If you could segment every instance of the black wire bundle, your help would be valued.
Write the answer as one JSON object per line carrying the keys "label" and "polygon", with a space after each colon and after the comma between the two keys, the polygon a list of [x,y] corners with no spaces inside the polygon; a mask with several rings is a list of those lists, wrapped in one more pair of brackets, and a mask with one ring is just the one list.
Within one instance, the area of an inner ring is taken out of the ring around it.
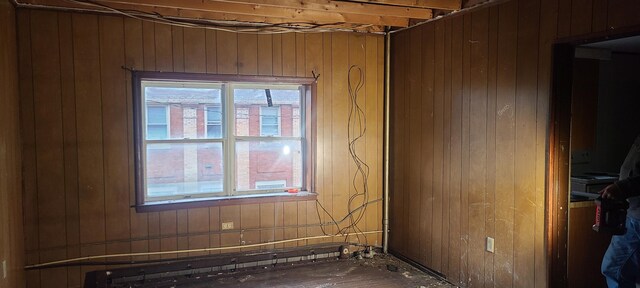
{"label": "black wire bundle", "polygon": [[[367,242],[366,234],[357,226],[365,215],[367,206],[372,203],[382,200],[381,198],[369,202],[368,179],[370,169],[368,165],[358,154],[356,145],[358,141],[364,137],[366,132],[366,116],[363,110],[358,103],[358,93],[364,85],[364,74],[359,66],[353,64],[348,71],[348,91],[350,100],[349,104],[348,127],[348,139],[349,143],[348,148],[350,156],[355,164],[357,169],[352,179],[352,185],[355,192],[349,199],[348,204],[348,213],[341,221],[336,221],[332,215],[324,208],[320,202],[316,200],[316,211],[320,220],[322,222],[318,206],[330,217],[332,221],[329,225],[335,225],[339,231],[335,235],[344,235],[347,243],[348,234],[349,230],[352,230],[360,242],[358,234],[362,234]],[[354,85],[352,79],[352,71],[357,69],[358,73],[358,82]],[[352,208],[354,202],[358,197],[362,197],[362,205],[353,209]],[[350,224],[341,229],[339,224],[348,219]],[[328,235],[324,229],[325,223],[320,226],[324,235]],[[358,179],[362,179],[362,189],[359,190]]]}
{"label": "black wire bundle", "polygon": [[[358,155],[356,146],[357,142],[365,136],[366,130],[366,116],[363,110],[358,103],[358,93],[364,85],[364,74],[361,68],[357,65],[353,65],[349,68],[348,75],[348,90],[350,98],[350,109],[348,119],[348,127],[349,153],[357,168],[352,180],[352,184],[355,192],[350,198],[348,204],[348,209],[350,217],[350,225],[342,229],[341,233],[348,233],[350,228],[356,233],[361,233],[367,242],[366,236],[357,225],[364,218],[369,199],[368,186],[369,167],[363,159]],[[355,218],[351,208],[354,201],[362,195],[364,208],[360,210]],[[354,88],[352,84],[352,70],[357,69],[359,78]],[[360,177],[362,181],[362,190],[358,190],[358,180]]]}

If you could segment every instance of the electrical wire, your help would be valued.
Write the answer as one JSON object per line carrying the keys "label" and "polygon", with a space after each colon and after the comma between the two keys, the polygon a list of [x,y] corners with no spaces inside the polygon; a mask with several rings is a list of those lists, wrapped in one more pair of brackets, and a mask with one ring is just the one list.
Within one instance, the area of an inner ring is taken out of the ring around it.
{"label": "electrical wire", "polygon": [[[347,78],[350,111],[349,109],[347,128],[348,132],[348,146],[349,154],[356,166],[356,172],[352,179],[352,185],[355,192],[349,199],[348,204],[348,213],[341,221],[336,221],[332,214],[328,212],[320,202],[316,200],[316,211],[319,219],[322,223],[322,218],[318,206],[331,218],[330,225],[335,225],[337,229],[337,234],[330,234],[325,231],[324,226],[326,225],[321,225],[321,229],[324,235],[331,236],[345,236],[345,243],[349,235],[348,231],[353,231],[353,235],[357,236],[357,241],[360,242],[360,235],[364,236],[364,242],[368,243],[366,233],[361,230],[358,225],[366,214],[366,209],[369,204],[383,200],[380,198],[369,202],[368,179],[370,167],[366,163],[357,153],[357,142],[364,137],[366,132],[366,115],[358,103],[358,93],[364,85],[364,74],[361,68],[356,65],[352,65],[349,69]],[[353,203],[358,197],[362,197],[363,204],[352,210]],[[357,70],[359,74],[357,83],[353,84],[352,73],[353,70]],[[339,224],[348,219],[350,224],[341,228]],[[362,190],[359,190],[358,179],[362,179]]]}
{"label": "electrical wire", "polygon": [[[38,264],[25,266],[25,269],[29,270],[34,269],[40,269],[47,268],[54,265],[80,262],[83,261],[88,261],[98,259],[103,259],[125,257],[150,256],[160,255],[193,253],[217,251],[265,246],[293,242],[308,240],[329,238],[334,236],[323,235],[321,236],[314,236],[268,242],[244,245],[220,247],[203,248],[197,249],[181,250],[154,252],[126,253],[116,254],[111,254],[91,256],[80,257],[69,259],[54,261]],[[382,231],[369,231],[364,233],[369,234],[382,233]]]}
{"label": "electrical wire", "polygon": [[[350,197],[348,204],[349,212],[351,212],[351,207],[356,199],[362,196],[365,208],[359,211],[357,216],[350,214],[350,225],[344,228],[347,233],[351,228],[360,242],[358,234],[362,234],[367,243],[366,236],[358,226],[359,222],[363,219],[366,212],[366,204],[369,200],[368,179],[370,167],[366,163],[358,154],[356,145],[360,139],[364,137],[366,133],[366,116],[358,102],[358,93],[364,85],[364,74],[361,68],[357,65],[352,65],[348,71],[348,91],[350,99],[350,109],[348,119],[348,127],[349,153],[356,166],[356,172],[352,179],[352,184],[355,194]],[[358,79],[354,86],[352,75],[352,70],[357,70],[358,74]],[[358,190],[358,180],[360,177],[362,181],[362,190]]]}
{"label": "electrical wire", "polygon": [[[63,0],[70,3],[86,6],[136,19],[155,23],[164,24],[187,28],[200,28],[237,33],[267,34],[298,33],[317,33],[337,31],[356,31],[369,32],[367,29],[375,26],[371,24],[350,24],[346,22],[323,23],[303,22],[263,23],[257,22],[245,24],[237,21],[228,21],[201,19],[195,20],[184,18],[165,16],[158,13],[147,12],[133,9],[118,9],[105,4],[90,0]],[[20,6],[37,6],[27,3],[15,2]],[[340,26],[351,25],[351,27],[342,27]]]}

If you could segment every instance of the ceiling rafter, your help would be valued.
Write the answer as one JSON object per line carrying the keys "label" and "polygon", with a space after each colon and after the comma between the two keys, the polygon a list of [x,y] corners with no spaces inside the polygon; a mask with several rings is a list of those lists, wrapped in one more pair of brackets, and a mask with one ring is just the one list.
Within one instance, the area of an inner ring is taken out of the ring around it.
{"label": "ceiling rafter", "polygon": [[376,16],[338,12],[324,12],[312,10],[274,7],[251,4],[229,3],[214,1],[188,0],[182,0],[178,1],[172,0],[94,0],[94,2],[110,5],[111,4],[136,5],[150,7],[158,7],[189,10],[214,12],[241,15],[291,19],[291,22],[332,23],[342,23],[367,24],[385,26],[408,27],[408,18],[389,16]]}
{"label": "ceiling rafter", "polygon": [[448,10],[460,10],[462,7],[461,0],[345,0],[343,1],[353,2],[373,4],[382,4],[392,6],[412,7],[419,8],[435,9]]}
{"label": "ceiling rafter", "polygon": [[215,0],[215,2],[239,3],[288,8],[333,12],[383,16],[392,16],[408,18],[425,19],[430,19],[432,14],[431,9],[422,8],[406,7],[351,2],[326,0],[307,0],[303,1],[295,0]]}
{"label": "ceiling rafter", "polygon": [[435,13],[460,10],[461,0],[17,0],[19,5],[26,7],[30,5],[63,9],[74,9],[125,14],[135,14],[141,17],[162,23],[182,25],[192,27],[204,24],[211,26],[254,27],[263,27],[302,32],[307,32],[313,29],[324,31],[334,29],[376,33],[386,31],[388,27],[406,27],[413,23],[419,23],[433,18]]}

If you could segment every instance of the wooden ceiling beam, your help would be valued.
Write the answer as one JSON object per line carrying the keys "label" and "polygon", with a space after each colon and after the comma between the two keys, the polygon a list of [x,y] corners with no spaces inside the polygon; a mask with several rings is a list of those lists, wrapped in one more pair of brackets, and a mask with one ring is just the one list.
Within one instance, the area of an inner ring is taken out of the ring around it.
{"label": "wooden ceiling beam", "polygon": [[[121,11],[127,11],[134,15],[154,14],[177,19],[184,19],[204,21],[221,21],[251,23],[264,24],[287,24],[292,22],[292,20],[283,18],[243,15],[195,10],[190,10],[161,7],[142,6],[134,5],[113,3],[106,6]],[[113,13],[114,11],[109,9],[90,4],[75,3],[63,0],[28,0],[28,2],[19,2],[20,6],[29,5],[34,5],[42,7],[50,7],[64,9],[77,9],[94,11],[99,12],[109,12]],[[336,28],[366,32],[372,32],[376,33],[385,31],[383,25],[361,25],[344,23],[346,24],[330,25],[325,28]],[[314,24],[329,24],[321,22],[314,22]]]}
{"label": "wooden ceiling beam", "polygon": [[461,0],[336,0],[338,1],[353,2],[373,4],[382,4],[386,5],[407,7],[424,8],[430,9],[453,10],[460,10],[462,6]]}
{"label": "wooden ceiling beam", "polygon": [[186,0],[95,0],[95,2],[107,5],[116,4],[145,6],[150,7],[158,7],[191,10],[214,12],[243,15],[279,18],[290,19],[291,22],[328,23],[342,23],[365,24],[383,26],[408,27],[409,18],[390,16],[375,16],[349,13],[327,12],[288,8],[281,8],[251,4],[229,3],[214,1]]}
{"label": "wooden ceiling beam", "polygon": [[359,3],[342,1],[324,0],[216,0],[215,2],[222,2],[233,3],[250,4],[285,8],[302,9],[329,12],[347,13],[380,16],[390,16],[420,19],[432,19],[432,9],[381,5],[373,3]]}

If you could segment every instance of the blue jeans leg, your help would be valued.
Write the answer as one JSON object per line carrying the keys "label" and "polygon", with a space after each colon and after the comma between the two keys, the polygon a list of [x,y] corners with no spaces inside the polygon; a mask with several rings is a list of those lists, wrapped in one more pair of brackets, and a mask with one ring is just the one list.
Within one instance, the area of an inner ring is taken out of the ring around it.
{"label": "blue jeans leg", "polygon": [[631,288],[635,287],[636,278],[640,267],[640,254],[638,250],[640,247],[640,220],[629,217],[627,217],[626,222],[627,232],[623,235],[617,235],[613,236],[610,244],[603,258],[601,269],[602,273],[605,277],[609,288],[627,287]]}

